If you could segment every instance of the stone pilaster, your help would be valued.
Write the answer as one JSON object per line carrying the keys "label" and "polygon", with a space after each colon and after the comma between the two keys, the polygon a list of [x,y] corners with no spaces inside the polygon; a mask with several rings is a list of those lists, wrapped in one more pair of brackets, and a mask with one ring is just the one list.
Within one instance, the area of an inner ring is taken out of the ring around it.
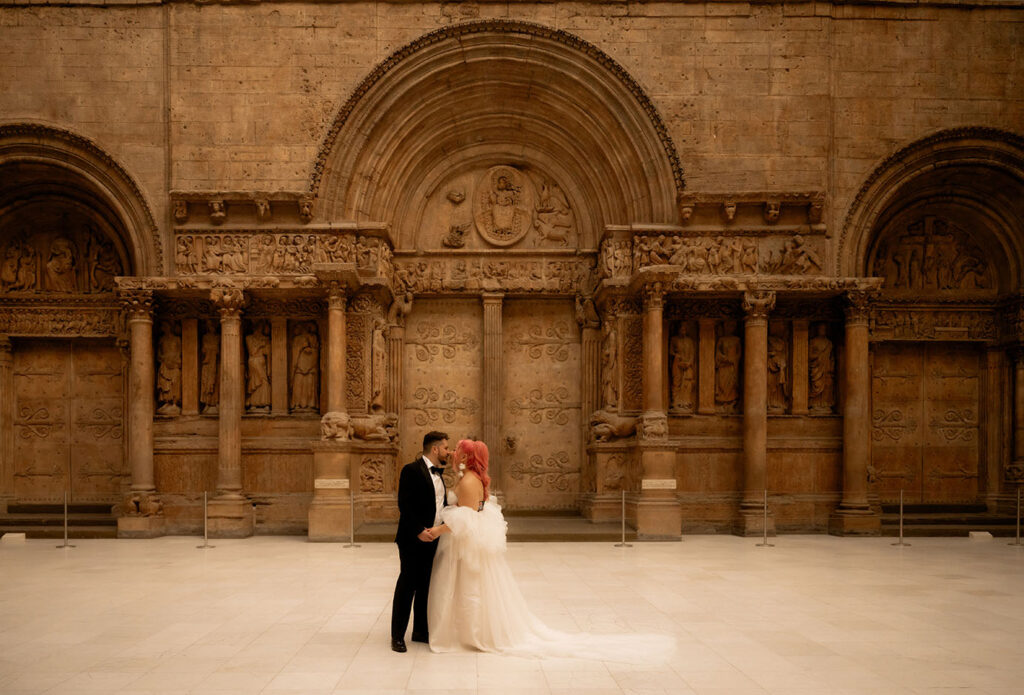
{"label": "stone pilaster", "polygon": [[702,318],[699,322],[698,395],[698,403],[697,412],[703,414],[715,414],[715,319]]}
{"label": "stone pilaster", "polygon": [[388,377],[386,387],[385,408],[387,412],[401,416],[401,399],[403,384],[404,325],[398,324],[393,324],[387,328],[387,343]]}
{"label": "stone pilaster", "polygon": [[286,317],[273,317],[271,321],[271,363],[270,367],[271,385],[271,414],[278,416],[286,416],[289,411],[289,376],[288,353],[288,323]]}
{"label": "stone pilaster", "polygon": [[[154,447],[153,428],[155,373],[153,345],[153,298],[150,290],[130,290],[121,293],[129,337],[130,362],[128,380],[128,458],[131,471],[131,505],[126,505],[125,510],[141,508],[143,501],[156,497],[153,452]],[[147,516],[126,513],[118,519],[118,536],[122,538],[142,538],[160,536],[164,531],[164,518],[159,513]]]}
{"label": "stone pilaster", "polygon": [[775,293],[763,291],[748,291],[743,296],[744,322],[743,370],[743,471],[744,487],[739,516],[735,531],[740,535],[762,535],[767,522],[769,535],[774,533],[774,517],[770,512],[765,523],[764,493],[766,486],[767,433],[767,350],[768,316],[775,303]]}
{"label": "stone pilaster", "polygon": [[209,529],[211,537],[234,538],[251,536],[254,530],[253,507],[242,491],[241,442],[241,429],[244,404],[244,373],[242,361],[241,315],[246,299],[242,290],[234,288],[218,288],[211,290],[211,300],[218,309],[220,316],[221,340],[221,379],[220,383],[218,461],[216,495],[209,505]]}
{"label": "stone pilaster", "polygon": [[5,335],[0,335],[0,513],[6,512],[8,502],[13,499],[14,488],[13,483],[14,441],[13,424],[14,404],[13,381],[13,350],[11,340]]}
{"label": "stone pilaster", "polygon": [[199,358],[198,335],[198,320],[194,318],[184,318],[182,322],[182,405],[181,414],[187,416],[194,416],[199,414]]}
{"label": "stone pilaster", "polygon": [[843,402],[843,487],[841,504],[830,518],[829,532],[836,535],[878,535],[880,531],[880,517],[869,506],[867,470],[871,455],[870,376],[869,353],[869,313],[871,293],[864,291],[852,291],[847,294],[845,333],[844,377],[845,391]]}
{"label": "stone pilaster", "polygon": [[[502,374],[503,370],[502,353],[502,313],[503,293],[484,293],[482,297],[483,307],[483,373],[482,384],[484,396],[483,401],[483,439],[493,451],[497,450],[501,432],[502,396]],[[502,470],[496,456],[491,465],[491,475],[496,488],[503,488]]]}
{"label": "stone pilaster", "polygon": [[1013,367],[1013,439],[1012,458],[1006,474],[1007,482],[1017,485],[1024,483],[1024,349],[1016,349],[1012,351]]}
{"label": "stone pilaster", "polygon": [[327,407],[328,415],[335,414],[347,420],[345,355],[346,357],[346,325],[347,295],[344,287],[336,285],[331,287],[328,293],[328,380]]}
{"label": "stone pilaster", "polygon": [[638,429],[638,439],[642,476],[636,507],[637,533],[639,538],[677,540],[681,533],[681,509],[676,491],[675,452],[668,439],[668,425],[665,407],[665,372],[664,349],[665,341],[663,316],[664,290],[662,284],[656,282],[643,287],[643,348],[642,395],[643,411]]}
{"label": "stone pilaster", "polygon": [[792,394],[791,411],[793,415],[805,415],[808,411],[809,369],[808,363],[809,345],[809,321],[805,319],[800,319],[792,321],[792,345],[791,349],[792,361]]}

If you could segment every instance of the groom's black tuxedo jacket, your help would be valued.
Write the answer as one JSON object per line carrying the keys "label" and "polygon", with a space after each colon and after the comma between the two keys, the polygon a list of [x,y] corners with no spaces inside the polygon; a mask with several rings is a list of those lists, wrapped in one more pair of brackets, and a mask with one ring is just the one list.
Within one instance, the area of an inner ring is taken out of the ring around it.
{"label": "groom's black tuxedo jacket", "polygon": [[[399,545],[424,543],[416,537],[421,531],[434,525],[436,506],[435,490],[432,479],[433,475],[422,457],[418,457],[416,460],[404,466],[400,475],[398,490],[398,504],[400,515],[395,541]],[[447,504],[446,493],[442,503]]]}

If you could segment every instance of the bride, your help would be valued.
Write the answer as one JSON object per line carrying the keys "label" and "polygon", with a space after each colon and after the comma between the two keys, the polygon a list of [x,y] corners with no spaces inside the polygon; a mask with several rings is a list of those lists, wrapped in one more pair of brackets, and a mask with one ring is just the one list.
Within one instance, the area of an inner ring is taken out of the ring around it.
{"label": "bride", "polygon": [[463,476],[454,489],[458,505],[450,504],[442,510],[440,525],[427,530],[440,541],[433,563],[428,601],[429,646],[434,653],[471,649],[522,656],[551,657],[574,657],[621,661],[659,662],[675,650],[672,636],[567,634],[551,629],[531,613],[505,559],[507,525],[500,507],[489,494],[488,448],[482,441],[463,440],[458,442],[453,461]]}

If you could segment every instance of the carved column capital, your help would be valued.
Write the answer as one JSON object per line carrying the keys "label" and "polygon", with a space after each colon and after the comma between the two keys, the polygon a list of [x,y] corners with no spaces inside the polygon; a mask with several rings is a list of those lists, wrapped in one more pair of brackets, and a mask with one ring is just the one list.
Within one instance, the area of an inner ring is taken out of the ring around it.
{"label": "carved column capital", "polygon": [[129,321],[146,320],[151,321],[153,309],[153,294],[152,290],[144,289],[123,289],[118,293],[121,300],[124,313]]}
{"label": "carved column capital", "polygon": [[745,292],[743,296],[742,305],[747,321],[766,321],[771,310],[774,308],[776,300],[776,293],[772,291],[755,290]]}
{"label": "carved column capital", "polygon": [[9,359],[12,353],[12,344],[8,335],[0,335],[0,360]]}
{"label": "carved column capital", "polygon": [[849,290],[845,296],[845,304],[844,309],[847,323],[862,323],[867,324],[869,319],[871,303],[878,293],[868,290]]}
{"label": "carved column capital", "polygon": [[339,282],[332,281],[327,289],[328,305],[329,309],[346,309],[347,305],[348,295],[347,288]]}
{"label": "carved column capital", "polygon": [[216,288],[211,289],[210,298],[211,302],[216,306],[222,318],[235,318],[240,317],[242,309],[246,303],[246,299],[244,291],[238,288]]}
{"label": "carved column capital", "polygon": [[644,310],[653,310],[662,309],[664,304],[665,287],[662,282],[656,281],[643,285],[641,290],[643,298]]}

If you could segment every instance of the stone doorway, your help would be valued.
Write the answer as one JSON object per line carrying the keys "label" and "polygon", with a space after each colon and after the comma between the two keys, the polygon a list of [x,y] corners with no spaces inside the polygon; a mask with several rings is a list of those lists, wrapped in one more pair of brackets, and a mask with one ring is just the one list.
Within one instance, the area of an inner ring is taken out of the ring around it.
{"label": "stone doorway", "polygon": [[982,351],[977,345],[966,343],[913,343],[889,342],[874,345],[872,376],[872,460],[868,476],[882,503],[898,502],[901,487],[907,503],[939,504],[976,502],[979,494],[979,436]]}
{"label": "stone doorway", "polygon": [[14,498],[20,502],[62,502],[66,491],[70,502],[118,502],[127,491],[129,480],[124,451],[122,360],[120,350],[108,341],[74,340],[15,340],[13,353],[14,413]]}

